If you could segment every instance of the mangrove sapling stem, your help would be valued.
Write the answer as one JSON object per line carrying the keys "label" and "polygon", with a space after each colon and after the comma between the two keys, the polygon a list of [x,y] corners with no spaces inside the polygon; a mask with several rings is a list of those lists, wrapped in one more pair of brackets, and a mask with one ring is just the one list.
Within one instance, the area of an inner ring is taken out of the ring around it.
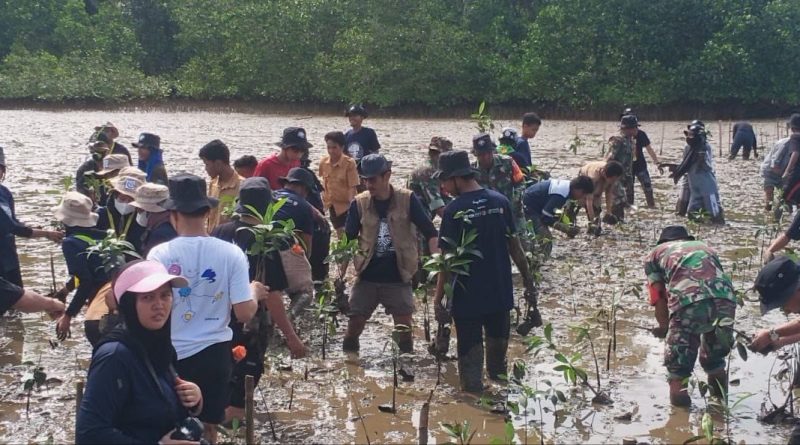
{"label": "mangrove sapling stem", "polygon": [[367,445],[371,445],[371,442],[369,438],[368,430],[365,423],[364,419],[361,413],[358,405],[352,393],[351,393],[350,397],[356,411],[357,415],[362,427],[367,443]]}
{"label": "mangrove sapling stem", "polygon": [[291,411],[293,405],[294,389],[295,383],[293,382],[290,387],[290,396],[288,406],[288,410]]}
{"label": "mangrove sapling stem", "polygon": [[261,393],[263,404],[264,402],[264,407],[270,427],[271,434],[273,438],[276,442],[278,439],[275,429],[274,422],[272,418],[266,398],[263,392],[259,386],[260,395]]}
{"label": "mangrove sapling stem", "polygon": [[598,390],[601,388],[601,384],[600,375],[599,365],[592,338],[591,339],[591,335],[588,335],[587,337],[589,341],[590,347],[591,353],[592,351],[593,360],[595,365],[597,382]]}

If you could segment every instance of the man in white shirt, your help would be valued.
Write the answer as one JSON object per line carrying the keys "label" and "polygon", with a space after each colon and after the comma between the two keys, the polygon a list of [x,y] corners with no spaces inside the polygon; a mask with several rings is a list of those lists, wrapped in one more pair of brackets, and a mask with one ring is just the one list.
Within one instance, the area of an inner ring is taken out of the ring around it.
{"label": "man in white shirt", "polygon": [[178,234],[177,238],[152,248],[147,258],[161,262],[171,273],[186,276],[190,286],[175,290],[171,323],[171,337],[178,357],[177,370],[181,378],[194,382],[200,387],[203,395],[203,409],[199,417],[205,424],[206,436],[212,443],[216,442],[216,426],[224,420],[225,409],[229,401],[232,364],[231,347],[232,331],[229,326],[232,309],[238,320],[245,323],[251,319],[257,308],[257,303],[252,294],[258,299],[266,298],[266,290],[262,285],[249,283],[247,257],[237,246],[208,236],[205,227],[205,221],[210,210],[218,205],[218,200],[207,197],[205,180],[192,174],[179,174],[169,179],[170,198],[160,205],[171,212],[170,219]]}

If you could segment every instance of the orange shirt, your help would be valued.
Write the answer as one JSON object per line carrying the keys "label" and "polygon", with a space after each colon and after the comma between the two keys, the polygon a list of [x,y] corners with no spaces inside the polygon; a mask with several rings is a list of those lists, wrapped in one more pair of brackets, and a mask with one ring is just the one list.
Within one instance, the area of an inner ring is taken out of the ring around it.
{"label": "orange shirt", "polygon": [[324,188],[323,197],[323,202],[326,208],[333,208],[336,214],[339,215],[346,213],[355,194],[355,187],[360,183],[355,160],[347,156],[342,155],[336,163],[331,163],[329,156],[324,156],[320,162],[318,172]]}

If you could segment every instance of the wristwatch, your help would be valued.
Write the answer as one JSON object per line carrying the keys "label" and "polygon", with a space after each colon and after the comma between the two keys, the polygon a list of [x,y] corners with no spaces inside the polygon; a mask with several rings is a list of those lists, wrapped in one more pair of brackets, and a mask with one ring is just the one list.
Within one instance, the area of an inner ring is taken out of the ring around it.
{"label": "wristwatch", "polygon": [[780,339],[780,335],[778,334],[774,328],[769,330],[769,335],[770,341],[774,343]]}

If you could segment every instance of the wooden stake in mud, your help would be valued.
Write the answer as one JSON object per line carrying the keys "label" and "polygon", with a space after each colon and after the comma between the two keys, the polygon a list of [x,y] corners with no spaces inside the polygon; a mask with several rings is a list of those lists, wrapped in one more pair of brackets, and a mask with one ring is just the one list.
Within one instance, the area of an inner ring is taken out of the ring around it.
{"label": "wooden stake in mud", "polygon": [[246,441],[247,444],[255,444],[254,423],[254,392],[255,386],[254,377],[251,375],[245,375],[245,419]]}
{"label": "wooden stake in mud", "polygon": [[664,142],[665,132],[665,124],[662,123],[662,128],[660,144],[659,156],[663,155]]}
{"label": "wooden stake in mud", "polygon": [[75,383],[76,395],[76,420],[75,424],[77,429],[77,418],[80,408],[82,401],[84,391],[84,387],[85,383],[81,379]]}
{"label": "wooden stake in mud", "polygon": [[723,152],[722,153],[723,137],[722,129],[723,129],[721,120],[719,120],[718,123],[718,127],[719,135],[718,139],[719,151],[719,156],[722,156]]}
{"label": "wooden stake in mud", "polygon": [[[732,136],[732,124],[730,120],[728,123],[728,132],[727,143],[727,147],[730,147],[732,142],[731,140]],[[722,155],[722,151],[720,148],[720,155]]]}
{"label": "wooden stake in mud", "polygon": [[419,416],[418,439],[418,445],[428,445],[428,434],[429,412],[430,404],[427,400],[422,406]]}

